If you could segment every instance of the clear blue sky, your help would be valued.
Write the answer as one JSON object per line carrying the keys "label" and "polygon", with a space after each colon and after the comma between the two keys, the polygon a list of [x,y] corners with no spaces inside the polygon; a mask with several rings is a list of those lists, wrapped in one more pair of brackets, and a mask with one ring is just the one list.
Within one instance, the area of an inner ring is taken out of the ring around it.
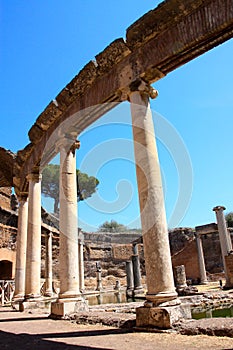
{"label": "clear blue sky", "polygon": [[[125,29],[144,13],[154,8],[160,1],[121,1],[50,0],[46,1],[10,0],[0,0],[0,74],[1,78],[0,111],[1,124],[0,133],[0,146],[16,151],[24,147],[28,142],[27,132],[37,117],[48,104],[79,71],[90,60],[116,38],[125,36]],[[215,221],[215,217],[212,208],[216,205],[225,205],[228,212],[233,210],[233,191],[232,182],[233,164],[232,160],[233,100],[232,82],[233,78],[232,62],[233,52],[233,41],[230,40],[173,72],[154,85],[159,91],[159,97],[151,103],[153,111],[165,191],[166,205],[169,226],[193,226]],[[125,104],[106,117],[106,125],[104,119],[100,121],[99,127],[95,126],[81,135],[82,147],[78,154],[78,165],[83,171],[94,172],[100,181],[98,193],[85,203],[80,203],[79,208],[80,223],[83,228],[93,230],[104,221],[114,219],[131,227],[138,225],[138,206],[129,114],[129,106]],[[176,207],[176,201],[179,194],[183,196],[181,201]],[[191,191],[192,195],[189,206],[186,205]],[[43,205],[51,206],[43,198]],[[185,157],[189,152],[190,162]],[[192,166],[193,179],[189,172]],[[175,207],[175,218],[171,219]],[[118,126],[114,125],[113,121],[119,122]],[[183,184],[179,185],[179,175]]]}

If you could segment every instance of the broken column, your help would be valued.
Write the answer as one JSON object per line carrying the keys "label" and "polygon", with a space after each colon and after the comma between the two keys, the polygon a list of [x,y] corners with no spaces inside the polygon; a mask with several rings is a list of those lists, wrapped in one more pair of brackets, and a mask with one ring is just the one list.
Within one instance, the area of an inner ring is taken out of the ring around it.
{"label": "broken column", "polygon": [[59,227],[60,231],[60,247],[59,256],[60,278],[60,290],[57,302],[51,304],[51,315],[63,316],[73,311],[78,300],[80,300],[79,280],[78,251],[78,236],[77,213],[77,191],[76,168],[76,161],[75,152],[76,148],[79,148],[79,144],[77,141],[72,145],[68,139],[64,139],[59,141],[60,159],[60,223]]}
{"label": "broken column", "polygon": [[36,299],[40,297],[40,292],[41,284],[40,286],[41,263],[41,181],[42,175],[36,172],[28,175],[27,178],[29,182],[28,212],[28,228],[27,243],[26,266],[26,274],[25,295],[26,299]]}
{"label": "broken column", "polygon": [[197,247],[198,259],[200,275],[200,283],[203,284],[208,284],[208,283],[205,266],[204,256],[202,243],[201,236],[200,234],[196,234],[196,241]]}
{"label": "broken column", "polygon": [[45,234],[45,248],[46,252],[45,265],[45,296],[51,296],[53,295],[52,282],[52,232],[49,231],[49,232]]}
{"label": "broken column", "polygon": [[[141,327],[148,326],[170,327],[175,318],[178,319],[178,311],[171,307],[166,309],[161,304],[168,302],[174,305],[178,305],[177,295],[174,284],[169,242],[164,203],[162,183],[158,155],[155,138],[152,114],[150,108],[149,97],[156,97],[157,93],[154,89],[142,82],[139,82],[132,85],[129,97],[131,103],[131,107],[134,147],[138,188],[143,239],[147,284],[148,291],[146,295],[147,302],[144,307],[137,309],[137,326]],[[173,318],[172,313],[174,314],[174,309],[177,315]]]}
{"label": "broken column", "polygon": [[232,252],[232,246],[231,239],[229,239],[229,232],[227,229],[226,222],[224,214],[224,210],[227,209],[223,206],[217,206],[213,208],[215,212],[217,220],[218,229],[220,242],[221,247],[222,257],[225,275],[226,281],[224,288],[229,288],[233,287],[230,276],[228,274],[228,267],[226,266],[226,262],[225,257]]}
{"label": "broken column", "polygon": [[20,299],[24,299],[25,293],[25,285],[26,263],[26,257],[27,237],[28,215],[28,193],[22,193],[17,196],[19,204],[18,215],[18,222],[17,241],[16,262],[15,283],[14,300]]}
{"label": "broken column", "polygon": [[134,289],[134,295],[140,294],[144,293],[143,286],[142,288],[141,281],[141,276],[140,265],[140,261],[138,253],[138,246],[135,242],[133,245],[133,248],[132,263],[133,271]]}
{"label": "broken column", "polygon": [[102,291],[103,289],[102,282],[102,278],[101,274],[102,272],[100,262],[96,262],[96,277],[97,285],[96,290],[98,291]]}

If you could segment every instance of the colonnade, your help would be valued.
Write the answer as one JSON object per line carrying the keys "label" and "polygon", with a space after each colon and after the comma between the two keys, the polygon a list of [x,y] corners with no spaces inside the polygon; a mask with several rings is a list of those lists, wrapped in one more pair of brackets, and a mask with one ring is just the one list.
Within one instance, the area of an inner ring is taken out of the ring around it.
{"label": "colonnade", "polygon": [[[141,81],[138,86],[131,89],[127,95],[131,105],[132,125],[137,178],[143,236],[145,263],[147,279],[147,291],[146,299],[153,307],[160,304],[177,298],[174,284],[168,235],[165,212],[162,183],[158,155],[155,138],[152,116],[149,99],[157,96],[157,92]],[[60,291],[57,302],[52,308],[54,313],[61,314],[66,311],[61,303],[76,301],[80,296],[80,291],[84,286],[83,278],[80,278],[80,269],[79,256],[83,247],[78,248],[76,169],[75,150],[79,146],[75,144],[71,146],[65,139],[59,141],[56,146],[60,154],[60,278]],[[19,212],[18,245],[16,275],[16,295],[32,299],[40,297],[40,259],[41,231],[41,175],[38,173],[28,174],[29,189],[27,202],[26,195],[19,196],[20,207]],[[48,295],[51,295],[51,269],[47,268],[47,282],[46,286]],[[49,235],[46,242],[48,249],[52,249]],[[51,256],[48,252],[48,264],[51,264]],[[136,260],[138,254],[134,254]]]}
{"label": "colonnade", "polygon": [[[78,237],[77,212],[76,167],[75,150],[79,145],[75,142],[71,147],[65,142],[59,144],[60,154],[60,238],[59,260],[60,270],[60,286],[59,299],[75,298],[79,297],[81,292],[84,288],[83,237],[79,242]],[[14,300],[27,300],[32,301],[41,299],[41,197],[41,182],[42,176],[38,171],[27,175],[28,185],[28,193],[22,193],[18,195],[19,206],[16,263],[15,286]],[[53,294],[52,277],[52,232],[48,231],[45,235],[45,249],[46,253],[45,264],[45,290],[44,295],[50,298]]]}

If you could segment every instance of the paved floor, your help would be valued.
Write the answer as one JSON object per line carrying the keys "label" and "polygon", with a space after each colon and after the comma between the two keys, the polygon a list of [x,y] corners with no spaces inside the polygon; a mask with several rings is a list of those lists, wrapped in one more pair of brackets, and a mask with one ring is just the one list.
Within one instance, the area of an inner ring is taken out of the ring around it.
{"label": "paved floor", "polygon": [[6,307],[0,309],[0,349],[33,350],[70,350],[74,349],[78,350],[83,349],[83,350],[112,349],[121,350],[132,349],[141,350],[160,349],[164,350],[209,349],[233,349],[233,339],[224,337],[196,336],[187,336],[176,334],[136,333],[124,330],[98,325],[79,325],[63,320],[50,320],[46,314],[34,314],[20,313]]}

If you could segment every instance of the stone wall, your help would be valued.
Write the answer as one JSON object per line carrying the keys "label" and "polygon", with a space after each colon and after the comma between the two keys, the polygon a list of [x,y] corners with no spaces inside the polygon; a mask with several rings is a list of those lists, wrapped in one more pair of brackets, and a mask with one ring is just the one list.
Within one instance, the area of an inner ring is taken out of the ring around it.
{"label": "stone wall", "polygon": [[4,209],[10,210],[11,208],[11,188],[9,187],[0,187],[0,207]]}

